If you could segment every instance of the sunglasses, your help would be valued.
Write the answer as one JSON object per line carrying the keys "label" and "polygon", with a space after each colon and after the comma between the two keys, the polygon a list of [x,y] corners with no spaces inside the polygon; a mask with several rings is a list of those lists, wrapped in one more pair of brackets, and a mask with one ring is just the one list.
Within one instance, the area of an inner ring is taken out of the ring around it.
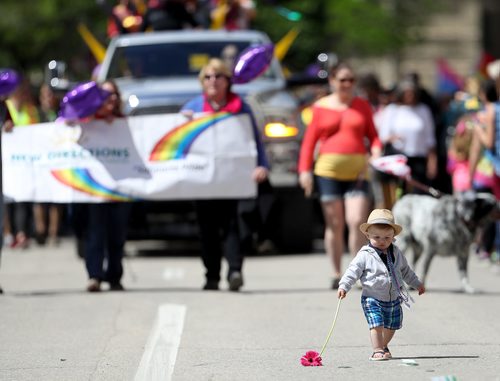
{"label": "sunglasses", "polygon": [[342,83],[349,82],[349,83],[353,83],[355,82],[355,78],[351,77],[346,77],[348,78],[337,78],[338,81]]}
{"label": "sunglasses", "polygon": [[213,78],[217,80],[218,79],[225,77],[223,76],[225,75],[219,73],[217,74],[209,75],[205,75],[204,78],[204,80],[209,80]]}

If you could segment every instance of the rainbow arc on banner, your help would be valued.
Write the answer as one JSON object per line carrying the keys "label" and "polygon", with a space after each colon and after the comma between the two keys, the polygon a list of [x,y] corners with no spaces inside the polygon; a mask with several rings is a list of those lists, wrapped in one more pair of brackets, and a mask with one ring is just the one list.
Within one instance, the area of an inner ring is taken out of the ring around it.
{"label": "rainbow arc on banner", "polygon": [[118,192],[103,185],[96,181],[91,175],[89,170],[85,168],[71,168],[69,169],[52,170],[51,173],[59,182],[71,188],[89,195],[92,196],[111,201],[133,201],[137,199],[120,192]]}
{"label": "rainbow arc on banner", "polygon": [[188,153],[194,141],[205,131],[217,123],[232,116],[232,114],[228,112],[221,112],[212,114],[191,120],[171,130],[158,141],[151,152],[149,159],[151,162],[173,160],[184,158]]}

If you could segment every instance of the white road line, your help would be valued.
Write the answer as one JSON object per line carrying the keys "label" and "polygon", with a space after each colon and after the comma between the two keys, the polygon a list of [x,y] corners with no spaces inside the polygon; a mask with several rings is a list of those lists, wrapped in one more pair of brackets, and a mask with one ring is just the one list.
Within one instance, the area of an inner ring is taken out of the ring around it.
{"label": "white road line", "polygon": [[170,281],[175,280],[180,280],[184,278],[185,272],[183,268],[171,268],[167,267],[163,272],[162,276],[164,280]]}
{"label": "white road line", "polygon": [[186,305],[164,304],[159,307],[156,321],[148,339],[139,367],[135,376],[135,381],[167,381],[171,380],[175,364],[184,324],[186,309]]}

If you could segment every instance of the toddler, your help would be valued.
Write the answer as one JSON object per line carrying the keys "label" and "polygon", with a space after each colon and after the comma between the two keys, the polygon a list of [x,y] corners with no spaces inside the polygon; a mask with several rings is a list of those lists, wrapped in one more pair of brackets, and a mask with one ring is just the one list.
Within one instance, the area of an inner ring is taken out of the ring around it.
{"label": "toddler", "polygon": [[374,361],[389,360],[392,356],[388,346],[396,331],[402,327],[402,316],[401,302],[409,307],[409,303],[412,299],[403,281],[418,290],[419,296],[425,292],[425,287],[408,264],[406,259],[397,246],[393,244],[394,237],[402,231],[402,227],[395,223],[392,211],[385,209],[375,209],[371,213],[366,223],[361,224],[360,229],[369,240],[369,244],[362,247],[350,264],[339,283],[338,297],[343,298],[356,282],[360,280],[362,287],[361,304],[370,329],[370,335],[373,351],[370,360]]}

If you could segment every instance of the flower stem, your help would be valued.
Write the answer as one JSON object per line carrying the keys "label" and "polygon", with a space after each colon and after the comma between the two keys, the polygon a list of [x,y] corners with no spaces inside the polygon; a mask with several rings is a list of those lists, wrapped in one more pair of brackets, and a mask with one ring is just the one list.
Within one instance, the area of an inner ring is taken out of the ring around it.
{"label": "flower stem", "polygon": [[319,356],[321,357],[329,341],[332,334],[337,320],[338,314],[340,308],[341,302],[343,298],[339,298],[338,304],[336,310],[334,318],[330,329],[324,344],[320,352]]}

